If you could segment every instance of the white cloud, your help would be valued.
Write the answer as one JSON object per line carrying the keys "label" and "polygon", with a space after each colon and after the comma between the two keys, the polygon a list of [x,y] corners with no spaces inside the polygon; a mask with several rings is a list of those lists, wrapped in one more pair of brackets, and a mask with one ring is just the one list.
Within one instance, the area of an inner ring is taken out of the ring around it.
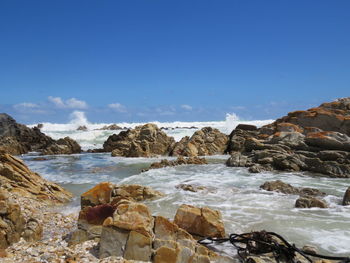
{"label": "white cloud", "polygon": [[182,107],[181,108],[185,110],[191,111],[193,109],[192,106],[184,104],[180,106]]}
{"label": "white cloud", "polygon": [[75,98],[71,98],[65,101],[63,101],[61,97],[55,97],[49,96],[48,99],[50,102],[54,104],[57,108],[68,109],[84,109],[88,108],[88,106],[86,102]]}
{"label": "white cloud", "polygon": [[37,104],[28,102],[25,102],[21,103],[13,105],[13,107],[16,111],[26,113],[40,113],[38,114],[47,113],[43,110],[39,108],[41,107]]}
{"label": "white cloud", "polygon": [[118,112],[127,112],[126,107],[123,105],[119,103],[113,103],[108,105],[109,108]]}

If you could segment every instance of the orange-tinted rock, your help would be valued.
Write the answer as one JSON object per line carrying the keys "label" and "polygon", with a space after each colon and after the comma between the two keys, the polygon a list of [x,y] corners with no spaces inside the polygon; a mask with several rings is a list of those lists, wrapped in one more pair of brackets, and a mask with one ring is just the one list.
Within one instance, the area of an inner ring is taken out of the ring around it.
{"label": "orange-tinted rock", "polygon": [[177,212],[175,216],[174,223],[176,224],[190,233],[193,234],[205,237],[225,237],[225,231],[220,212],[219,211],[210,209],[205,207],[203,208],[198,208],[193,206],[187,205],[181,205]]}
{"label": "orange-tinted rock", "polygon": [[154,220],[147,206],[143,204],[130,202],[131,203],[119,205],[113,215],[113,220],[112,225],[125,230],[132,230],[140,233],[146,236],[152,236],[152,231],[154,223]]}
{"label": "orange-tinted rock", "polygon": [[106,204],[110,202],[111,200],[111,193],[114,185],[108,182],[102,182],[86,192],[81,195],[81,206],[82,208],[86,206],[94,206],[102,204]]}

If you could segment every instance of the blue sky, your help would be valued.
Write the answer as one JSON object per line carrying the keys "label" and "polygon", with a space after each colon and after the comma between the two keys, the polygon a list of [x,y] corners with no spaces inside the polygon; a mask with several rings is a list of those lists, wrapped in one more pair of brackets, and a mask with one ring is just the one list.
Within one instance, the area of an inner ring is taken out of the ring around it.
{"label": "blue sky", "polygon": [[19,121],[26,123],[47,121],[56,122],[66,122],[70,113],[75,110],[84,111],[91,122],[102,122],[168,120],[192,121],[197,120],[223,120],[226,113],[234,112],[244,119],[262,119],[277,118],[292,110],[308,108],[339,97],[350,96],[350,1],[296,0],[291,1],[231,0],[210,1],[202,0],[166,0],[92,1],[2,0],[0,4],[0,112],[7,112]]}

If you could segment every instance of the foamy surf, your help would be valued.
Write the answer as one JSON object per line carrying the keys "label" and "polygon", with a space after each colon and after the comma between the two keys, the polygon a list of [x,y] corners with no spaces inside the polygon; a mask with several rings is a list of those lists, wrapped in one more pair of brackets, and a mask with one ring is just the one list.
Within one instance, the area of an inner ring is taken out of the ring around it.
{"label": "foamy surf", "polygon": [[[102,128],[109,125],[116,124],[124,129],[123,130],[134,128],[137,126],[146,124],[143,122],[128,123],[126,122],[117,123],[91,123],[85,116],[84,112],[78,111],[74,111],[70,116],[70,120],[68,123],[62,124],[46,122],[41,123],[43,126],[41,131],[54,139],[62,138],[68,136],[77,141],[81,146],[83,150],[102,148],[103,142],[106,141],[109,136],[113,134],[117,134],[122,130],[99,130]],[[250,124],[259,127],[270,123],[274,120],[253,120],[251,121],[241,120],[236,114],[232,113],[230,114],[226,114],[226,119],[222,121],[192,122],[183,122],[179,121],[171,122],[160,122],[158,121],[146,122],[156,124],[159,128],[163,128],[166,133],[177,141],[181,140],[185,136],[192,136],[194,132],[204,127],[211,127],[216,128],[227,135],[239,124]],[[80,126],[85,126],[88,130],[77,130]],[[37,126],[38,124],[27,125],[31,127]]]}
{"label": "foamy surf", "polygon": [[[77,196],[102,181],[109,181],[121,184],[138,184],[150,186],[167,194],[163,198],[147,202],[153,213],[173,219],[178,207],[182,204],[191,204],[197,206],[207,206],[221,211],[227,233],[241,233],[256,230],[263,230],[272,231],[280,234],[299,247],[308,244],[318,247],[321,253],[336,255],[347,255],[350,250],[350,207],[341,206],[341,199],[349,183],[349,179],[311,177],[301,173],[287,173],[269,172],[257,174],[250,174],[246,168],[234,168],[223,165],[228,156],[216,156],[208,158],[211,163],[207,165],[192,165],[150,170],[144,173],[140,171],[155,161],[159,161],[160,158],[135,158],[111,157],[109,153],[91,154],[48,156],[49,160],[45,161],[34,161],[32,156],[24,156],[25,161],[34,171],[38,172],[47,179],[60,183]],[[326,209],[294,209],[295,202],[298,196],[281,194],[260,190],[259,186],[265,182],[278,179],[298,187],[315,187],[327,193],[325,199],[330,207]],[[184,183],[205,186],[209,189],[195,193],[177,189],[176,185]],[[227,253],[231,253],[231,246],[226,246]],[[75,206],[67,208],[74,211]]]}

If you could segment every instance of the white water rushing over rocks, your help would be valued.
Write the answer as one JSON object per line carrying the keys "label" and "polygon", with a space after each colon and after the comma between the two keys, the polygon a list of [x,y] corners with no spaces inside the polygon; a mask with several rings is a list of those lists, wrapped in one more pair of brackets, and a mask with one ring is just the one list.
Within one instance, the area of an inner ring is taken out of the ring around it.
{"label": "white water rushing over rocks", "polygon": [[[62,138],[68,136],[77,141],[81,145],[83,150],[101,148],[104,141],[111,135],[115,133],[118,133],[122,130],[98,130],[105,126],[116,124],[125,129],[133,128],[146,123],[92,123],[88,121],[84,113],[85,112],[76,111],[71,114],[71,121],[66,124],[60,124],[44,122],[41,131],[54,139]],[[154,123],[160,128],[165,128],[164,131],[170,136],[174,137],[175,140],[178,141],[185,136],[191,136],[196,131],[204,127],[211,127],[219,129],[222,132],[228,134],[240,123],[255,125],[259,127],[272,122],[274,120],[258,120],[248,121],[240,120],[236,114],[226,114],[226,119],[222,121],[194,122],[182,122],[178,121],[174,122],[163,122],[153,121],[148,123]],[[81,126],[85,126],[87,129],[86,131],[76,130]],[[32,124],[28,127],[33,127],[38,124]]]}
{"label": "white water rushing over rocks", "polygon": [[[238,168],[226,167],[224,163],[229,156],[215,156],[207,157],[209,165],[193,165],[172,167],[150,170],[142,174],[141,169],[148,168],[152,162],[158,161],[163,158],[135,158],[111,157],[109,152],[99,154],[85,154],[46,156],[47,160],[41,161],[35,161],[35,154],[29,154],[22,157],[30,168],[47,179],[58,183],[75,194],[75,201],[65,208],[66,213],[79,210],[79,195],[101,181],[109,181],[120,184],[142,184],[166,193],[166,197],[153,201],[146,202],[154,213],[173,219],[178,206],[184,203],[199,206],[207,206],[218,210],[222,213],[227,233],[240,233],[263,229],[279,233],[292,243],[300,247],[307,244],[317,247],[323,254],[350,256],[350,206],[340,206],[344,192],[350,184],[350,179],[327,178],[303,173],[269,172],[256,174],[251,174],[244,168]],[[43,132],[55,138],[70,136],[83,144],[84,148],[100,147],[105,139],[116,131],[98,131],[92,130],[109,124],[91,124],[85,119],[86,123],[54,124],[44,123]],[[326,200],[330,208],[324,209],[296,209],[294,205],[298,196],[274,193],[260,190],[259,186],[265,182],[278,179],[298,187],[311,187],[316,188],[327,193]],[[198,128],[209,126],[217,128],[224,132],[229,133],[240,121],[232,115],[222,122],[167,123],[155,123],[160,127],[174,128],[176,129],[164,130],[178,140],[183,136],[192,134],[196,129],[176,128],[196,126]],[[208,191],[190,192],[177,189],[176,185],[184,183],[209,187]],[[134,127],[142,123],[117,123],[120,127]],[[89,131],[75,131],[80,124],[88,127]],[[261,125],[271,121],[252,121],[247,123]]]}

